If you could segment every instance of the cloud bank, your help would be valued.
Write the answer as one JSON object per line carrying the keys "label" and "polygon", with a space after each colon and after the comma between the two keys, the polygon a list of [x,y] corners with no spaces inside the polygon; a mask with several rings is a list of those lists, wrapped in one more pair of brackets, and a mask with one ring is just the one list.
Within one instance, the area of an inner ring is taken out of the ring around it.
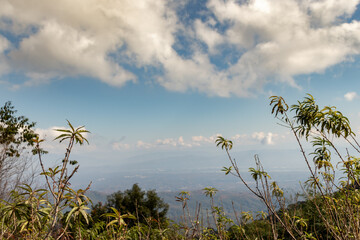
{"label": "cloud bank", "polygon": [[[134,144],[124,143],[122,141],[118,142],[114,142],[112,145],[112,150],[117,151],[123,151],[135,149],[170,149],[179,148],[183,149],[186,148],[209,147],[207,146],[215,147],[215,141],[220,134],[215,134],[209,137],[203,136],[193,136],[189,139],[185,139],[181,136],[177,138],[173,138],[159,139],[151,142],[147,142],[140,140]],[[288,136],[270,132],[255,132],[251,134],[237,134],[229,138],[236,145],[251,146],[258,145],[272,145],[284,142]]]}
{"label": "cloud bank", "polygon": [[[151,80],[171,91],[197,91],[208,95],[226,97],[230,96],[249,97],[262,91],[265,86],[274,83],[284,83],[295,87],[299,85],[293,77],[303,74],[319,73],[332,66],[352,58],[360,53],[360,21],[351,18],[356,10],[359,0],[253,0],[246,1],[222,0],[195,1],[149,0],[138,1],[122,0],[99,1],[95,0],[59,1],[55,3],[44,0],[25,1],[15,0],[1,0],[0,5],[0,74],[2,81],[6,81],[15,87],[38,84],[57,79],[72,77],[88,77],[97,79],[111,86],[122,87],[127,83],[139,81],[139,72],[151,68],[157,70],[151,76]],[[26,81],[20,84],[12,82],[11,75],[15,73],[26,75]],[[195,7],[190,4],[197,4],[202,10],[195,13],[189,11]]]}

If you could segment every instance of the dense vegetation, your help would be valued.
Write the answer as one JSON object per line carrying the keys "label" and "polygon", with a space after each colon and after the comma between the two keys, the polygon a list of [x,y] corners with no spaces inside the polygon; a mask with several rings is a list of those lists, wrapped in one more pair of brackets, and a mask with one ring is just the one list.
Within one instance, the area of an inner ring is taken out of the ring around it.
{"label": "dense vegetation", "polygon": [[[275,96],[271,97],[272,114],[293,134],[309,171],[309,179],[303,185],[303,201],[290,204],[281,188],[271,178],[262,166],[259,158],[255,155],[255,166],[248,169],[256,184],[253,188],[248,184],[231,154],[233,143],[221,136],[217,138],[216,145],[224,150],[229,160],[229,166],[223,169],[224,173],[238,178],[251,193],[264,204],[266,211],[254,212],[239,212],[234,208],[234,218],[229,218],[214,200],[218,190],[210,187],[203,189],[211,207],[205,217],[202,213],[201,204],[197,204],[195,212],[190,212],[188,205],[190,197],[188,192],[181,192],[175,197],[182,210],[179,222],[172,222],[166,216],[168,207],[154,190],[145,192],[135,183],[132,189],[110,195],[105,203],[100,203],[93,206],[86,194],[91,185],[79,190],[71,189],[70,181],[79,168],[79,164],[70,157],[74,145],[88,143],[85,135],[89,132],[83,127],[74,128],[68,121],[69,129],[57,129],[59,136],[55,139],[67,143],[62,163],[56,167],[45,169],[42,158],[47,152],[40,148],[43,141],[34,131],[35,124],[23,116],[17,117],[13,106],[8,101],[0,110],[0,218],[0,239],[7,239],[235,239],[360,239],[360,191],[360,158],[353,156],[360,153],[360,147],[350,126],[349,120],[333,107],[320,108],[310,94],[302,100],[289,107],[282,97]],[[30,174],[26,171],[31,154],[35,155],[41,167],[40,173],[46,183],[42,188],[34,187],[34,174]],[[305,153],[303,143],[312,145],[313,149],[312,153]],[[335,177],[337,167],[341,173],[339,177]]]}

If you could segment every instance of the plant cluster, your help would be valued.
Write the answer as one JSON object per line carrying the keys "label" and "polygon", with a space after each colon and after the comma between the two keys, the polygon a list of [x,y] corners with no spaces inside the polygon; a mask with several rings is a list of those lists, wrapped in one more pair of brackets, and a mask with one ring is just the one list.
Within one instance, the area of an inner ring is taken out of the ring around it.
{"label": "plant cluster", "polygon": [[[266,234],[257,234],[256,238],[285,239],[360,239],[360,221],[359,214],[360,208],[359,199],[360,159],[350,153],[360,153],[360,146],[355,137],[355,133],[351,129],[349,119],[334,107],[319,107],[312,96],[308,94],[303,101],[299,101],[290,107],[282,97],[273,96],[269,99],[272,107],[272,113],[279,120],[280,124],[288,128],[295,138],[301,153],[302,157],[308,168],[310,175],[303,188],[303,194],[306,200],[288,206],[283,190],[271,178],[262,166],[258,156],[255,156],[256,167],[249,170],[256,184],[253,188],[244,179],[237,165],[236,160],[229,154],[233,146],[233,142],[220,136],[216,141],[217,145],[225,150],[231,165],[224,168],[225,174],[231,174],[238,178],[248,189],[265,204],[268,216],[265,221],[254,221],[251,225],[264,223],[272,229]],[[314,151],[307,154],[304,147],[304,143],[310,143]],[[338,166],[340,172],[335,172]],[[339,146],[346,145],[346,147]]]}

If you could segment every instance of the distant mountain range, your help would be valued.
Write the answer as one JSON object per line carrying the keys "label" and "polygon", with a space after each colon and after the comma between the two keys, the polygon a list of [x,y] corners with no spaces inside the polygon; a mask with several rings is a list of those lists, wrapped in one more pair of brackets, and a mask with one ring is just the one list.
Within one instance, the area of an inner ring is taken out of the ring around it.
{"label": "distant mountain range", "polygon": [[[226,215],[236,221],[236,213],[239,217],[242,211],[246,212],[249,211],[253,212],[256,217],[257,212],[267,210],[264,204],[252,194],[248,192],[230,191],[225,191],[219,190],[216,194],[214,198],[214,202],[216,206],[222,207]],[[210,209],[210,198],[205,196],[204,191],[201,190],[189,191],[190,196],[188,202],[188,210],[191,216],[194,217],[197,206],[201,206],[200,216],[205,222],[207,219],[207,215],[210,214],[208,210]],[[180,221],[183,214],[182,204],[176,201],[175,196],[179,196],[179,192],[158,192],[158,194],[165,202],[169,204],[169,210],[167,215],[171,220],[176,221]],[[101,202],[106,203],[107,194],[95,191],[89,191],[87,195],[92,199],[93,203]],[[295,191],[291,191],[292,196],[295,196]],[[288,197],[290,194],[288,191]]]}
{"label": "distant mountain range", "polygon": [[[221,170],[223,166],[229,166],[229,162],[223,151],[211,151],[209,152],[185,152],[155,153],[127,158],[116,161],[104,161],[98,166],[81,166],[78,174],[74,178],[72,182],[74,188],[83,188],[92,180],[91,190],[88,195],[95,202],[105,202],[107,195],[120,190],[130,189],[135,182],[144,190],[155,189],[160,196],[169,204],[170,208],[168,214],[169,218],[177,221],[182,214],[181,203],[175,201],[175,197],[182,191],[190,191],[189,211],[193,215],[197,203],[201,203],[202,213],[205,218],[206,210],[210,208],[209,200],[203,193],[202,189],[206,187],[214,187],[219,190],[214,200],[218,206],[222,206],[228,216],[235,217],[233,205],[237,212],[246,211],[260,211],[265,209],[263,204],[251,194],[236,177],[224,174]],[[304,182],[309,174],[298,150],[265,150],[253,151],[242,151],[231,153],[236,159],[245,179],[249,185],[254,187],[255,182],[248,171],[248,167],[254,167],[254,154],[258,154],[265,169],[274,181],[278,182],[279,186],[286,189],[288,195],[301,191],[299,182]]]}
{"label": "distant mountain range", "polygon": [[[230,165],[226,156],[222,151],[190,153],[186,152],[155,153],[139,156],[135,156],[117,161],[103,161],[99,162],[99,166],[93,166],[81,165],[79,171],[72,181],[74,188],[82,188],[92,181],[92,190],[109,193],[119,190],[124,190],[129,188],[135,183],[139,183],[142,188],[147,189],[155,189],[160,192],[192,191],[211,186],[225,191],[237,189],[242,191],[242,185],[237,183],[239,180],[231,176],[225,176],[221,169],[225,166]],[[240,169],[249,183],[253,181],[248,172],[248,168],[254,166],[254,154],[258,154],[266,171],[272,176],[274,180],[282,183],[284,187],[288,187],[293,188],[299,185],[299,181],[305,181],[308,175],[305,165],[298,150],[264,150],[260,151],[252,151],[234,152],[233,156],[237,161]]]}

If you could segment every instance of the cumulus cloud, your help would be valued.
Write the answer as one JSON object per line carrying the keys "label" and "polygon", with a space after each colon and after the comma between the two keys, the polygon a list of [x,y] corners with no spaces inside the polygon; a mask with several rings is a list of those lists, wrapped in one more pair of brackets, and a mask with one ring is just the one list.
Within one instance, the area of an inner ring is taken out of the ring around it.
{"label": "cumulus cloud", "polygon": [[[185,149],[201,147],[215,147],[215,141],[220,134],[216,134],[209,136],[204,136],[200,135],[187,138],[182,137],[158,139],[149,142],[140,140],[134,143],[126,142],[124,137],[120,140],[111,142],[106,146],[99,143],[100,136],[96,135],[92,137],[89,133],[84,136],[90,141],[90,145],[85,144],[75,151],[93,152],[104,148],[113,151],[130,151],[139,149],[143,150],[158,149]],[[255,132],[250,134],[236,134],[228,139],[232,140],[237,145],[273,145],[283,141],[287,136],[269,132]],[[51,153],[60,154],[64,153],[67,146],[67,142],[60,143],[54,140],[60,133],[54,129],[67,129],[64,127],[60,127],[54,126],[46,129],[38,128],[34,131],[39,134],[40,139],[44,139],[45,141],[41,143],[41,147]]]}
{"label": "cumulus cloud", "polygon": [[46,22],[39,31],[39,32],[23,40],[17,50],[12,51],[9,55],[13,65],[21,66],[27,73],[45,76],[51,74],[48,78],[55,77],[61,77],[75,75],[86,75],[94,77],[115,86],[122,86],[126,81],[135,80],[135,76],[122,68],[118,65],[108,60],[103,48],[98,50],[97,41],[87,34],[79,32],[71,27],[60,25],[55,22]]}
{"label": "cumulus cloud", "polygon": [[59,132],[55,130],[58,129],[66,129],[63,127],[54,126],[46,129],[39,128],[35,129],[35,131],[39,136],[40,139],[44,139],[45,141],[49,141],[54,139],[55,138],[59,135]]}
{"label": "cumulus cloud", "polygon": [[185,142],[182,136],[181,136],[177,139],[171,138],[161,139],[157,139],[155,143],[155,146],[164,146],[181,147],[191,147],[192,145],[188,143]]}
{"label": "cumulus cloud", "polygon": [[[93,0],[87,1],[83,0],[77,1],[63,1],[53,4],[43,0],[36,0],[30,4],[20,1],[6,1],[1,2],[3,7],[1,11],[3,19],[11,19],[13,25],[5,26],[16,34],[28,34],[20,40],[19,47],[8,54],[9,61],[13,65],[27,73],[50,74],[54,77],[62,77],[82,75],[93,77],[115,86],[121,86],[128,81],[136,81],[136,76],[123,68],[119,62],[124,60],[118,60],[110,54],[115,55],[119,58],[127,59],[131,55],[130,61],[136,64],[149,64],[162,55],[164,58],[171,47],[174,24],[171,18],[171,10],[166,9],[166,2],[161,0],[153,1],[100,1]],[[32,33],[29,28],[35,29]]]}
{"label": "cumulus cloud", "polygon": [[[46,0],[23,1],[17,0],[3,0],[0,4],[0,28],[14,35],[17,43],[10,47],[10,40],[0,35],[0,75],[4,75],[12,71],[21,72],[29,79],[23,85],[41,84],[55,78],[64,78],[74,76],[86,76],[98,79],[112,86],[120,87],[129,82],[138,81],[135,69],[153,67],[159,71],[151,78],[167,90],[184,92],[190,90],[202,92],[210,95],[227,97],[233,95],[244,97],[254,95],[267,85],[275,81],[297,87],[302,84],[294,81],[294,76],[319,72],[346,60],[360,53],[360,21],[350,20],[360,0],[307,0],[303,1],[291,0],[253,0],[247,1],[225,0],[208,0],[203,9],[203,17],[190,16],[190,23],[182,22],[182,17],[177,15],[179,8],[187,8],[187,2],[180,4],[172,0],[114,1],[81,0],[75,1],[65,0],[54,3]],[[179,44],[189,51],[187,55],[176,48]],[[222,58],[222,65],[215,61]]]}
{"label": "cumulus cloud", "polygon": [[274,144],[273,140],[273,136],[275,136],[273,135],[278,136],[276,135],[270,132],[266,133],[262,132],[255,132],[252,134],[252,138],[260,142],[265,145],[270,145]]}
{"label": "cumulus cloud", "polygon": [[261,144],[264,145],[271,145],[275,144],[275,140],[279,140],[284,138],[285,136],[270,132],[255,132],[251,134],[237,134],[231,138],[234,141],[238,144],[245,145]]}
{"label": "cumulus cloud", "polygon": [[122,150],[127,150],[131,148],[132,147],[128,144],[119,142],[115,142],[113,143],[112,144],[112,149],[115,150],[119,151]]}
{"label": "cumulus cloud", "polygon": [[328,25],[338,21],[338,18],[343,16],[346,17],[350,17],[354,12],[358,3],[360,3],[356,0],[346,0],[348,1],[341,0],[330,0],[326,1],[323,0],[319,1],[306,1],[302,4],[306,5],[312,14],[311,17],[321,25]]}
{"label": "cumulus cloud", "polygon": [[154,147],[154,145],[149,143],[144,142],[140,140],[138,142],[137,140],[136,146],[137,148],[144,149],[150,149]]}
{"label": "cumulus cloud", "polygon": [[[295,86],[293,76],[323,71],[327,68],[345,60],[353,54],[359,54],[360,33],[359,35],[360,24],[357,20],[346,24],[341,22],[328,26],[320,26],[313,21],[310,14],[316,12],[316,16],[329,23],[336,20],[340,21],[339,17],[350,15],[356,8],[358,1],[306,1],[302,4],[298,1],[282,1],[252,0],[246,4],[240,5],[233,1],[210,0],[208,4],[220,22],[232,21],[232,25],[227,30],[224,37],[229,43],[233,44],[238,48],[246,51],[230,69],[231,76],[241,80],[234,81],[235,86],[234,91],[238,91],[242,88],[249,89],[263,85],[268,81],[268,76],[274,76],[278,81],[282,81]],[[317,3],[323,3],[330,9],[337,9],[325,15],[319,12]],[[346,7],[337,8],[339,4]]]}
{"label": "cumulus cloud", "polygon": [[224,39],[219,33],[214,30],[211,24],[212,23],[205,23],[199,20],[196,20],[194,24],[196,34],[201,41],[205,42],[208,47],[210,52],[212,53],[216,53],[215,51],[215,47],[220,44],[223,43]]}
{"label": "cumulus cloud", "polygon": [[220,134],[216,134],[209,137],[201,136],[194,136],[190,139],[192,139],[192,145],[196,145],[199,146],[205,143],[206,144],[214,144],[216,140],[217,137],[222,135]]}
{"label": "cumulus cloud", "polygon": [[349,92],[345,94],[344,97],[347,101],[351,101],[358,97],[357,93],[355,92]]}
{"label": "cumulus cloud", "polygon": [[[149,142],[137,141],[136,147],[140,149],[167,148],[189,148],[205,146],[214,146],[216,140],[218,136],[221,136],[221,134],[215,134],[211,136],[193,136],[189,139],[185,139],[181,136],[178,138],[172,138],[158,139],[153,142]],[[229,138],[231,140],[237,145],[274,145],[278,141],[284,140],[287,136],[269,132],[255,132],[251,134],[237,134]]]}

